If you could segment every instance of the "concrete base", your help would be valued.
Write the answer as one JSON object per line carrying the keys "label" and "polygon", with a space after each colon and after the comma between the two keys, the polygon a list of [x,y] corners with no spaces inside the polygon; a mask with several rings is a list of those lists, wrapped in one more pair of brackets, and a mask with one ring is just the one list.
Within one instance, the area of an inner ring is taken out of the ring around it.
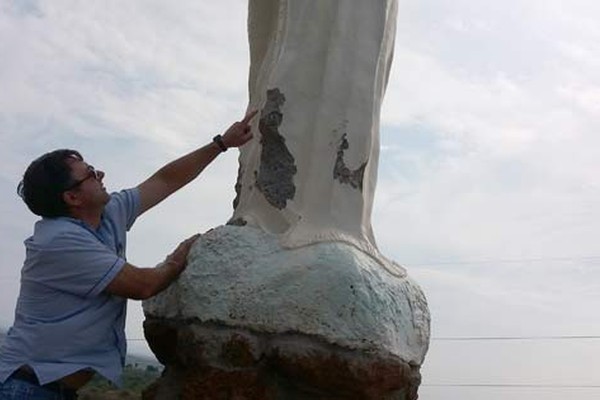
{"label": "concrete base", "polygon": [[149,399],[185,398],[194,399],[416,399],[420,378],[419,369],[427,350],[429,338],[429,314],[423,292],[400,269],[393,271],[387,261],[377,259],[346,243],[319,243],[295,249],[281,248],[276,236],[245,226],[222,226],[202,236],[190,252],[188,267],[177,282],[158,296],[144,303],[146,336],[152,349],[166,368],[164,376],[145,396]]}

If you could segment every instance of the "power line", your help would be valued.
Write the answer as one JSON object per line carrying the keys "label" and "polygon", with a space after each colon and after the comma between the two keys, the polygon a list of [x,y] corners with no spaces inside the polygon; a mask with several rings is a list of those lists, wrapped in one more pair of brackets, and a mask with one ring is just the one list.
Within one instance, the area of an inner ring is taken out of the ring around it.
{"label": "power line", "polygon": [[558,335],[554,336],[490,336],[486,337],[482,336],[462,337],[432,337],[431,341],[516,341],[523,340],[527,341],[546,340],[595,340],[600,339],[600,335]]}
{"label": "power line", "polygon": [[428,262],[422,262],[416,263],[404,262],[401,264],[411,267],[440,266],[441,265],[461,265],[484,264],[488,264],[492,263],[503,264],[526,263],[531,262],[547,262],[551,261],[558,262],[583,261],[600,261],[600,256],[593,255],[595,256],[574,256],[552,257],[539,257],[525,258],[503,259],[486,259],[476,260],[454,261],[441,261],[443,260]]}
{"label": "power line", "polygon": [[435,384],[437,383],[429,384],[424,383],[419,386],[424,387],[469,387],[492,388],[528,388],[551,389],[557,389],[561,388],[568,389],[600,389],[600,385],[568,385],[546,384],[506,384],[484,383],[480,384],[474,383],[459,383]]}

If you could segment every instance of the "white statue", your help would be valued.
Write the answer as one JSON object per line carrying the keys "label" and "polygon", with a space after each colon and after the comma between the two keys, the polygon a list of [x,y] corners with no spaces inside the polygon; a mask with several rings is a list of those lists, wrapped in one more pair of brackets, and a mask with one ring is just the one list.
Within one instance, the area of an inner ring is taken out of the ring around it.
{"label": "white statue", "polygon": [[[259,138],[243,148],[240,159],[240,174],[233,221],[241,221],[279,235],[284,246],[292,248],[323,241],[344,241],[378,258],[387,266],[391,266],[378,254],[370,220],[376,180],[379,151],[379,115],[393,54],[397,8],[397,0],[373,1],[326,0],[315,1],[251,0],[249,10],[249,31],[251,62],[249,84],[251,108],[262,109],[255,123],[255,136]],[[395,273],[402,273],[401,267],[395,266]]]}
{"label": "white statue", "polygon": [[[227,375],[231,391],[244,390],[236,373],[277,374],[277,368],[263,371],[265,365],[280,365],[284,374],[269,381],[290,383],[266,388],[282,398],[310,398],[301,393],[303,387],[322,392],[322,398],[335,398],[351,386],[362,394],[351,398],[416,400],[420,371],[429,343],[429,313],[424,295],[416,283],[409,278],[403,268],[383,257],[377,249],[370,221],[377,174],[380,108],[392,59],[397,9],[397,0],[249,0],[249,28],[251,63],[249,81],[250,109],[261,110],[253,125],[254,139],[241,149],[234,213],[227,226],[218,227],[201,237],[190,252],[188,266],[177,283],[145,304],[147,338],[159,358],[168,364],[161,386],[167,394],[155,398],[173,398],[169,386],[201,398],[206,394],[201,388],[217,388],[210,375],[200,373],[208,368]],[[239,370],[232,368],[231,354],[245,354]],[[329,377],[332,368],[340,373]],[[328,375],[325,383],[318,379]]]}

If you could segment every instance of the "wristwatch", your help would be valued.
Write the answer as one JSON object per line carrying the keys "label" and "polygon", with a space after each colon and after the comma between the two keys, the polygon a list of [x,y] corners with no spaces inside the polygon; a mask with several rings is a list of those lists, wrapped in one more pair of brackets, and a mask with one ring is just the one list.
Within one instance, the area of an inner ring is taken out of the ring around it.
{"label": "wristwatch", "polygon": [[226,145],[224,144],[222,136],[219,134],[220,135],[216,135],[213,139],[213,142],[217,144],[221,151],[221,152],[225,152],[228,149]]}

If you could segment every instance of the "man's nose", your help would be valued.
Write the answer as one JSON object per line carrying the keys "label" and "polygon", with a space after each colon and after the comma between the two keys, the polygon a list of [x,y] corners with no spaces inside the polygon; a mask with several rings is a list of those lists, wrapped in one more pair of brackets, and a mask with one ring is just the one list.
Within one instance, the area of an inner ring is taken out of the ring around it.
{"label": "man's nose", "polygon": [[100,170],[96,171],[98,172],[98,180],[102,181],[105,175],[105,172]]}

